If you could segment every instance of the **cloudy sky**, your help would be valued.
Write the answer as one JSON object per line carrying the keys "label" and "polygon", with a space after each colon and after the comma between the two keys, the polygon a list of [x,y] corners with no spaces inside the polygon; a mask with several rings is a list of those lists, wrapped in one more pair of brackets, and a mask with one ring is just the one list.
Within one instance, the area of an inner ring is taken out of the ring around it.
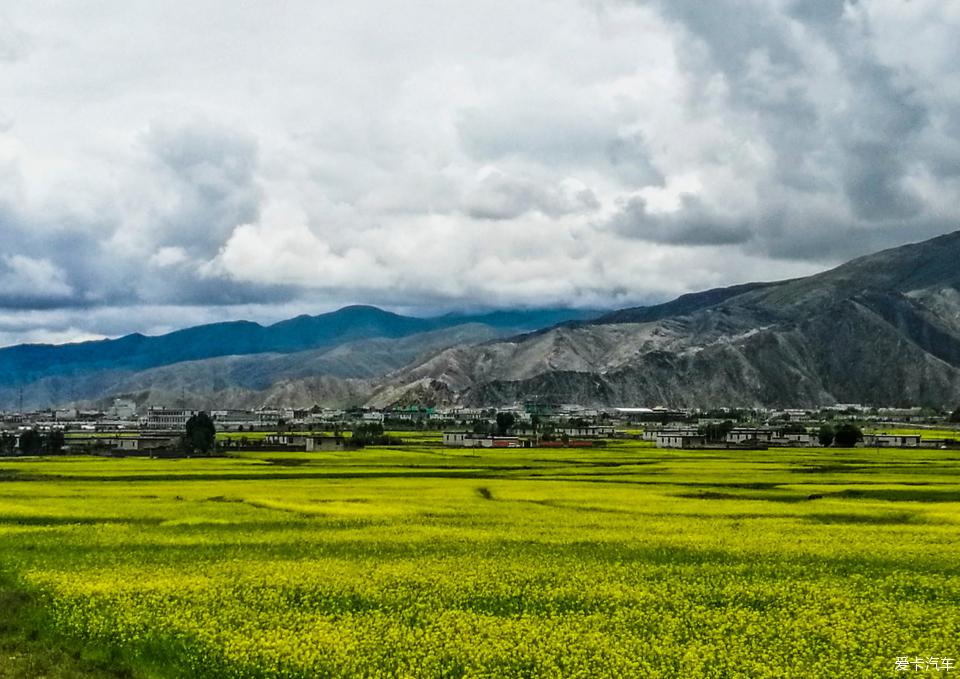
{"label": "cloudy sky", "polygon": [[6,0],[0,14],[0,344],[107,336],[237,318],[270,321],[362,302],[414,313],[520,306],[619,307],[657,301],[693,290],[758,279],[779,279],[816,272],[859,254],[960,229],[960,4],[952,0],[550,0],[250,2],[199,0],[165,2]]}

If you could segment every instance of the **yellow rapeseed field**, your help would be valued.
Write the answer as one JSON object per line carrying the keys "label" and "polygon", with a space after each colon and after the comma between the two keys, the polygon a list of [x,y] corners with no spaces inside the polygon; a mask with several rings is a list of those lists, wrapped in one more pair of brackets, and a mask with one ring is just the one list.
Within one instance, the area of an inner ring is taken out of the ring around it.
{"label": "yellow rapeseed field", "polygon": [[272,453],[203,460],[0,459],[0,571],[42,601],[49,635],[115,654],[159,677],[902,677],[896,663],[916,660],[960,663],[960,565],[955,552],[960,534],[960,483],[956,450],[884,450],[664,451],[624,441],[603,449],[471,451],[444,449],[427,442],[415,447],[315,454]]}

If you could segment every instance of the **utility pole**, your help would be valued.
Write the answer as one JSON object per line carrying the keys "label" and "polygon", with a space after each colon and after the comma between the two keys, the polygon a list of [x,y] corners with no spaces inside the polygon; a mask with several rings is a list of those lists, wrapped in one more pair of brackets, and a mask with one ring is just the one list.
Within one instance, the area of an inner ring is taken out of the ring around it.
{"label": "utility pole", "polygon": [[22,419],[23,413],[23,388],[21,385],[19,388],[19,413],[18,413],[21,417]]}

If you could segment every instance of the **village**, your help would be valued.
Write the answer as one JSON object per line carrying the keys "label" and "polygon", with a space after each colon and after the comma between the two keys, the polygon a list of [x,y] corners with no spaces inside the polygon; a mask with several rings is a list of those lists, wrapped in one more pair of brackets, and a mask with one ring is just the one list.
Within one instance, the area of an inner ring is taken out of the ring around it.
{"label": "village", "polygon": [[[369,443],[402,445],[408,432],[437,432],[444,446],[462,448],[598,447],[613,439],[636,439],[662,449],[761,449],[784,447],[946,448],[956,446],[959,437],[922,435],[914,430],[948,426],[955,414],[922,408],[885,408],[846,404],[817,409],[683,409],[659,407],[590,408],[574,404],[544,403],[537,401],[492,408],[442,407],[409,405],[386,408],[269,407],[205,411],[220,437],[216,446],[220,450],[306,451],[343,450]],[[5,454],[46,453],[50,454],[93,453],[124,455],[175,453],[188,421],[202,411],[196,409],[152,406],[140,407],[131,399],[116,398],[110,407],[101,410],[69,408],[0,413],[0,436]],[[904,427],[915,428],[909,433],[895,430]]]}

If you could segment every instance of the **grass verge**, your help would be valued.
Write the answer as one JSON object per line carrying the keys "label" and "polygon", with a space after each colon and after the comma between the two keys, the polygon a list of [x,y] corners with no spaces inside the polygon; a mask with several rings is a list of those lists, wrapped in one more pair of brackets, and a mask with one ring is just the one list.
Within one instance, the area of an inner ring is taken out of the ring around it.
{"label": "grass verge", "polygon": [[98,658],[76,646],[66,645],[46,632],[42,620],[42,614],[30,593],[18,588],[12,579],[0,573],[0,679],[144,679],[147,675],[135,672],[118,658]]}

